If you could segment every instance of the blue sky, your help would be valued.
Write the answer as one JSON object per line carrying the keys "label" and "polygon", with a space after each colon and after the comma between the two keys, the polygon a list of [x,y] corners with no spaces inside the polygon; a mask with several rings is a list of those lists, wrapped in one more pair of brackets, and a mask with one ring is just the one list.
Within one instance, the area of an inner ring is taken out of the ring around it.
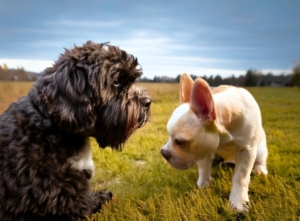
{"label": "blue sky", "polygon": [[108,1],[74,0],[0,0],[0,64],[6,63],[10,69],[20,65],[29,71],[41,72],[55,61],[65,48],[72,48],[74,44],[80,45],[89,40],[96,42],[108,42],[121,48],[137,57],[146,77],[165,76],[174,77],[185,72],[199,76],[219,74],[223,77],[243,74],[250,68],[266,73],[270,71],[275,74],[288,73],[300,59],[300,0],[292,0],[282,1],[273,0],[255,1],[241,0],[205,1],[200,0],[170,1],[160,0],[138,1],[112,0]]}

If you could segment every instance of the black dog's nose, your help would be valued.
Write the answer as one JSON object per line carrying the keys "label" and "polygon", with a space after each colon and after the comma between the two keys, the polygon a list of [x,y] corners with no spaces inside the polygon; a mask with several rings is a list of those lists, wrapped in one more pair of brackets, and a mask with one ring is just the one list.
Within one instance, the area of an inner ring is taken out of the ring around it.
{"label": "black dog's nose", "polygon": [[167,150],[163,149],[161,149],[161,153],[164,158],[168,161],[171,157],[171,152]]}
{"label": "black dog's nose", "polygon": [[142,101],[143,106],[147,108],[149,108],[151,104],[151,102],[152,102],[150,98],[146,97],[148,98],[144,98]]}

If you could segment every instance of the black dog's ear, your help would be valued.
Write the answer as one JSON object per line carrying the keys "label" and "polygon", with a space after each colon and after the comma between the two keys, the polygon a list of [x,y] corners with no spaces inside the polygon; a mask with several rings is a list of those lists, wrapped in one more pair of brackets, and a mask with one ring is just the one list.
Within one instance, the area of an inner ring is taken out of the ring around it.
{"label": "black dog's ear", "polygon": [[70,133],[82,134],[83,135],[88,135],[93,132],[96,120],[96,114],[94,110],[94,105],[92,91],[88,81],[88,74],[84,67],[79,65],[76,60],[68,56],[62,55],[52,68],[46,69],[43,77],[44,79],[43,85],[41,89],[43,100],[47,103],[49,115],[53,117],[56,123],[63,129]]}

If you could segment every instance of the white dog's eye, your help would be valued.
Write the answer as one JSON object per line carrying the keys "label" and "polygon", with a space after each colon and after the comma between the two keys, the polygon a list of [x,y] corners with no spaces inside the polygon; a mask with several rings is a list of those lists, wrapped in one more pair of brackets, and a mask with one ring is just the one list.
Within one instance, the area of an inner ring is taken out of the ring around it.
{"label": "white dog's eye", "polygon": [[119,87],[120,85],[120,81],[119,80],[115,80],[113,83],[113,84],[115,87]]}
{"label": "white dog's eye", "polygon": [[184,144],[184,140],[179,139],[175,139],[175,143],[180,146]]}

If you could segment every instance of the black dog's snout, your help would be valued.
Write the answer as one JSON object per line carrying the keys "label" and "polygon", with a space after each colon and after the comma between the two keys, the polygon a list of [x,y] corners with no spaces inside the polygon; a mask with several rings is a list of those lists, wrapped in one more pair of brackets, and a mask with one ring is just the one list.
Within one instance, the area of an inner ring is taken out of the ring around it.
{"label": "black dog's snout", "polygon": [[145,108],[149,108],[151,104],[151,102],[152,102],[150,98],[146,97],[148,98],[144,98],[142,101],[142,103]]}
{"label": "black dog's snout", "polygon": [[161,149],[161,153],[164,158],[168,161],[171,157],[171,152],[167,150],[163,149]]}

